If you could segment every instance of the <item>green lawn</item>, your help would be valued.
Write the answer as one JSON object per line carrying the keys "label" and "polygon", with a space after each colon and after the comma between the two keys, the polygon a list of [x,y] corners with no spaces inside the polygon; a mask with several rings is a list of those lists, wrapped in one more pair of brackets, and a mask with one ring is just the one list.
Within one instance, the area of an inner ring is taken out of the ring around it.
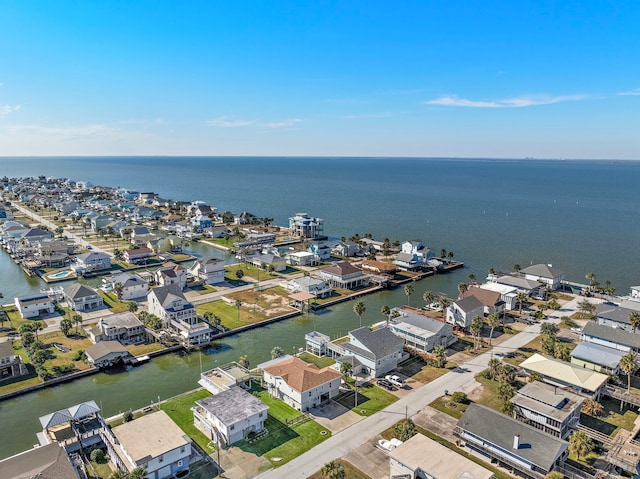
{"label": "green lawn", "polygon": [[637,407],[628,404],[623,407],[622,412],[620,409],[620,401],[616,399],[605,398],[598,401],[604,406],[604,410],[601,416],[597,417],[590,416],[583,413],[581,415],[580,422],[588,427],[592,428],[612,437],[616,434],[620,427],[629,431],[633,430],[635,420],[638,416]]}
{"label": "green lawn", "polygon": [[444,396],[441,396],[428,405],[437,410],[455,418],[460,419],[466,410],[468,406],[467,404],[462,404],[454,403]]}
{"label": "green lawn", "polygon": [[221,325],[228,329],[234,329],[250,323],[242,320],[249,316],[246,307],[240,307],[240,320],[238,317],[238,308],[234,305],[221,300],[211,302],[202,304],[196,306],[196,310],[198,314],[204,316],[204,312],[211,312],[221,319]]}
{"label": "green lawn", "polygon": [[[104,464],[99,464],[91,460],[91,467],[85,467],[89,477],[95,479],[107,479],[114,472],[106,461]],[[92,473],[95,472],[95,475]]]}
{"label": "green lawn", "polygon": [[173,398],[162,404],[161,407],[178,426],[206,452],[211,453],[213,447],[208,447],[210,440],[199,430],[193,424],[194,421],[191,407],[195,406],[195,401],[202,399],[211,395],[207,390],[201,389],[190,393]]}
{"label": "green lawn", "polygon": [[243,271],[244,275],[260,281],[274,278],[279,277],[279,273],[271,273],[267,271],[261,269],[253,265],[246,263],[239,263],[237,264],[229,265],[225,266],[226,277],[232,280],[237,280],[236,271],[241,270]]}
{"label": "green lawn", "polygon": [[[335,461],[345,472],[345,478],[350,479],[372,479],[368,475],[363,472],[350,463],[342,459],[339,459]],[[325,479],[321,471],[317,471],[317,472],[311,475],[308,479]]]}
{"label": "green lawn", "polygon": [[319,357],[312,354],[308,352],[304,352],[299,355],[299,358],[308,363],[315,364],[319,369],[335,364],[335,359],[327,356]]}
{"label": "green lawn", "polygon": [[357,413],[362,416],[369,416],[381,410],[398,400],[396,396],[372,383],[367,383],[358,387],[357,396],[357,404],[355,404],[357,394],[353,391],[346,392],[335,398],[337,402]]}
{"label": "green lawn", "polygon": [[299,417],[301,413],[280,401],[270,398],[266,391],[262,391],[258,394],[262,401],[269,406],[269,415],[265,423],[268,433],[252,442],[245,440],[240,441],[234,445],[247,452],[265,457],[275,467],[283,464],[311,449],[318,444],[330,437],[331,433],[313,420],[306,419],[293,425],[287,425],[286,421]]}

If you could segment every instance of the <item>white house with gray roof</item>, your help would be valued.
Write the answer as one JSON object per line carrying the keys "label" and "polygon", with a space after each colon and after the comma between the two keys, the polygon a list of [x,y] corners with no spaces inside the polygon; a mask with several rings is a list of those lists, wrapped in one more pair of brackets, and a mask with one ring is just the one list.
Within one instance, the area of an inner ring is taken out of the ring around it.
{"label": "white house with gray roof", "polygon": [[391,322],[389,327],[391,331],[405,342],[407,346],[426,352],[430,352],[438,346],[444,346],[445,348],[456,342],[457,338],[453,333],[453,329],[452,325],[435,319],[401,309],[399,310],[400,316],[396,318]]}
{"label": "white house with gray roof", "polygon": [[[389,328],[382,328],[375,330],[371,330],[367,327],[363,327],[349,332],[349,340],[340,344],[344,352],[345,357],[353,356],[361,365],[360,371],[354,371],[369,377],[377,377],[381,376],[397,367],[398,363],[404,359],[403,350],[403,340],[397,336]],[[344,362],[344,358],[337,358],[337,362]]]}
{"label": "white house with gray roof", "polygon": [[511,400],[514,406],[513,418],[528,424],[553,436],[566,439],[579,422],[581,409],[584,398],[564,388],[560,388],[538,381],[528,383],[516,392],[515,396]]}
{"label": "white house with gray roof", "polygon": [[91,252],[80,254],[75,256],[76,264],[72,265],[72,270],[77,271],[83,270],[86,271],[94,271],[106,269],[110,269],[112,265],[111,262],[111,256],[106,253],[95,251],[89,251]]}
{"label": "white house with gray roof", "polygon": [[539,295],[544,284],[535,280],[531,280],[521,276],[505,275],[495,279],[495,283],[514,288],[519,292],[525,292],[529,296],[535,297],[535,296]]}
{"label": "white house with gray roof", "polygon": [[75,311],[79,311],[80,312],[93,310],[104,307],[104,302],[102,298],[95,290],[88,286],[80,283],[76,283],[63,290],[63,295],[69,307]]}
{"label": "white house with gray roof", "polygon": [[638,312],[636,309],[630,309],[625,307],[602,303],[601,303],[596,306],[595,319],[598,324],[609,327],[618,328],[630,332],[634,331],[630,320],[631,313]]}
{"label": "white house with gray roof", "polygon": [[566,273],[548,264],[535,264],[521,270],[520,273],[525,275],[525,279],[536,281],[545,284],[549,290],[554,290],[558,289],[565,279]]}
{"label": "white house with gray roof", "polygon": [[112,276],[103,280],[109,286],[114,293],[119,286],[122,289],[119,295],[119,299],[123,301],[129,301],[142,298],[146,298],[149,290],[149,283],[137,275],[124,272]]}
{"label": "white house with gray roof", "polygon": [[319,279],[308,276],[293,279],[288,282],[286,287],[290,292],[295,293],[302,292],[312,294],[317,298],[323,298],[327,296],[330,296],[333,290],[331,286]]}
{"label": "white house with gray roof", "polygon": [[22,318],[26,319],[48,314],[55,313],[55,308],[53,302],[47,295],[43,294],[14,299],[15,305]]}
{"label": "white house with gray roof", "polygon": [[196,261],[192,266],[189,271],[191,275],[203,281],[208,285],[221,283],[225,281],[224,261],[216,258],[204,258]]}
{"label": "white house with gray roof", "polygon": [[196,406],[191,408],[194,416],[194,424],[197,428],[217,445],[220,437],[223,448],[245,438],[252,433],[257,434],[264,430],[264,424],[268,414],[268,408],[261,400],[236,385],[215,395],[196,401]]}
{"label": "white house with gray roof", "polygon": [[568,454],[569,443],[487,407],[472,402],[454,428],[454,433],[463,444],[465,450],[490,462],[496,462],[500,465],[518,471],[519,475],[532,479],[544,479],[547,474],[556,468],[562,466]]}
{"label": "white house with gray roof", "polygon": [[484,315],[484,304],[474,296],[469,296],[454,302],[447,308],[446,315],[446,322],[452,325],[465,329],[469,328],[471,325],[474,317],[478,316],[483,319]]}
{"label": "white house with gray roof", "polygon": [[640,353],[640,334],[632,334],[623,329],[615,328],[598,324],[589,320],[582,330],[582,339],[587,342],[597,344],[628,353],[629,352]]}
{"label": "white house with gray roof", "polygon": [[178,284],[151,289],[148,294],[148,307],[149,313],[153,314],[160,318],[164,323],[165,327],[178,333],[185,344],[189,347],[209,344],[211,337],[211,330],[207,324],[200,321],[193,305],[184,296]]}

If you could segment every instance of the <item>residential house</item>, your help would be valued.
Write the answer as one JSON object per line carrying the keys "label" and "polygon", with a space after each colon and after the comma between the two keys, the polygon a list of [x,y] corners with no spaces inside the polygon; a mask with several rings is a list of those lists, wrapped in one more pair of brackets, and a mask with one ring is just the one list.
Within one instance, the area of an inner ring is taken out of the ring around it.
{"label": "residential house", "polygon": [[316,261],[321,262],[329,260],[331,256],[331,249],[325,244],[323,242],[311,241],[309,245],[308,251],[313,254]]}
{"label": "residential house", "polygon": [[251,381],[251,373],[249,370],[238,363],[233,362],[201,373],[198,384],[206,389],[212,394],[219,394],[219,393],[235,387],[249,388]]}
{"label": "residential house", "polygon": [[601,303],[596,306],[595,317],[595,321],[599,324],[604,326],[618,328],[630,332],[634,330],[630,320],[630,315],[635,312],[639,312],[635,309],[630,309],[626,307],[613,305],[604,303]]}
{"label": "residential house", "polygon": [[86,348],[85,352],[87,356],[88,363],[98,368],[108,368],[120,364],[120,365],[131,358],[131,355],[127,349],[118,341],[107,341],[99,341],[95,344]]}
{"label": "residential house", "polygon": [[303,277],[291,280],[287,283],[287,289],[293,293],[303,292],[305,293],[312,294],[317,298],[322,298],[330,296],[333,290],[331,286],[319,279],[308,276]]}
{"label": "residential house", "polygon": [[98,309],[104,307],[104,302],[101,296],[92,288],[83,284],[75,283],[63,290],[63,296],[67,303],[68,307],[75,311],[82,312]]}
{"label": "residential house", "polygon": [[344,350],[343,356],[337,358],[338,363],[345,362],[345,358],[353,357],[362,365],[356,370],[352,374],[375,378],[381,376],[397,367],[404,358],[403,351],[403,340],[387,328],[371,330],[365,326],[349,332],[347,342],[340,343],[340,347]]}
{"label": "residential house", "polygon": [[32,244],[48,239],[53,239],[55,235],[50,231],[38,228],[30,228],[21,235],[20,236],[20,241],[27,241]]}
{"label": "residential house", "polygon": [[536,353],[521,363],[520,367],[529,374],[535,372],[541,375],[542,381],[555,386],[562,387],[567,387],[573,390],[577,393],[591,399],[597,399],[604,385],[608,380],[608,375],[604,374],[553,358],[549,358]]}
{"label": "residential house", "polygon": [[145,264],[154,254],[154,250],[144,247],[146,248],[140,248],[132,249],[125,251],[123,255],[126,262],[130,264]]}
{"label": "residential house", "polygon": [[592,321],[588,321],[582,331],[582,339],[588,343],[600,345],[627,353],[632,352],[636,354],[640,354],[640,334],[631,334],[623,329],[615,328],[598,324]]}
{"label": "residential house", "polygon": [[351,241],[341,241],[333,247],[332,252],[334,254],[341,257],[353,257],[362,255],[362,249],[359,244]]}
{"label": "residential house", "polygon": [[187,274],[185,269],[178,264],[171,262],[166,262],[159,269],[154,272],[154,278],[157,285],[164,286],[177,285],[180,289],[184,289],[186,287],[187,279]]}
{"label": "residential house", "polygon": [[76,263],[72,267],[73,270],[77,272],[84,271],[95,271],[109,269],[112,267],[111,256],[106,253],[95,251],[90,251],[76,256],[75,255]]}
{"label": "residential house", "polygon": [[391,263],[383,261],[371,260],[364,260],[361,264],[361,268],[365,271],[372,274],[379,274],[392,276],[398,271],[398,267]]}
{"label": "residential house", "polygon": [[451,324],[445,323],[423,315],[404,310],[399,310],[400,315],[389,324],[390,331],[403,340],[407,346],[426,352],[431,352],[438,346],[448,347],[457,341],[457,337],[453,333],[453,328]]}
{"label": "residential house", "polygon": [[484,315],[484,304],[478,299],[472,295],[454,302],[447,308],[446,315],[446,322],[466,330],[470,327],[475,317],[478,316],[483,319]]}
{"label": "residential house", "polygon": [[110,216],[102,215],[98,215],[91,218],[90,222],[92,231],[95,233],[99,233],[106,230],[108,224],[112,223],[115,219]]}
{"label": "residential house", "polygon": [[631,286],[631,291],[629,299],[637,301],[640,301],[640,286]]}
{"label": "residential house", "polygon": [[494,476],[493,472],[433,440],[428,438],[422,434],[415,435],[389,452],[390,478],[417,479],[429,478],[492,479]]}
{"label": "residential house", "polygon": [[122,470],[130,472],[139,467],[145,469],[147,479],[162,479],[170,477],[184,476],[189,469],[192,444],[188,437],[169,417],[164,411],[160,410],[113,428],[111,434],[104,434],[110,459],[114,463]]}
{"label": "residential house", "polygon": [[216,258],[204,258],[196,261],[192,266],[189,271],[191,275],[205,282],[204,283],[209,285],[221,283],[225,281],[224,261]]}
{"label": "residential house", "polygon": [[2,341],[0,344],[0,382],[6,379],[14,378],[28,374],[27,368],[17,353],[14,350],[12,342],[6,341]]}
{"label": "residential house", "polygon": [[435,254],[428,248],[424,246],[420,240],[410,240],[402,243],[400,253],[397,254],[394,262],[399,268],[407,270],[413,270],[420,267],[428,265],[429,261],[435,259]]}
{"label": "residential house", "polygon": [[331,286],[346,289],[352,289],[369,285],[369,276],[348,262],[344,261],[340,261],[318,271],[319,276]]}
{"label": "residential house", "polygon": [[286,355],[257,366],[263,370],[263,379],[271,396],[281,400],[292,407],[300,411],[307,411],[324,403],[339,395],[339,389],[341,382],[341,373],[330,367],[319,369],[314,365],[292,356]]}
{"label": "residential house", "polygon": [[148,296],[148,303],[149,313],[153,314],[162,320],[166,328],[177,332],[188,347],[203,345],[208,344],[211,338],[211,330],[207,324],[200,321],[193,305],[186,300],[178,285],[170,285],[156,288],[150,290]]}
{"label": "residential house", "polygon": [[251,259],[251,263],[256,266],[260,268],[264,268],[268,270],[272,270],[278,272],[284,271],[287,267],[286,260],[278,255],[272,254],[261,254]]}
{"label": "residential house", "polygon": [[538,381],[528,383],[516,392],[516,394],[511,400],[514,406],[513,417],[518,420],[543,431],[555,437],[566,439],[579,423],[581,408],[584,401],[583,397],[568,390]]}
{"label": "residential house", "polygon": [[146,298],[149,288],[149,283],[136,274],[132,274],[124,272],[103,279],[103,281],[112,291],[116,293],[121,301],[129,301],[142,298]]}
{"label": "residential house", "polygon": [[514,310],[518,307],[517,296],[519,289],[512,286],[509,286],[497,283],[492,280],[482,284],[478,287],[481,289],[498,293],[500,296],[500,301],[504,302],[504,308],[507,310]]}
{"label": "residential house", "polygon": [[484,307],[483,311],[485,315],[495,314],[502,315],[505,311],[505,302],[501,299],[501,295],[499,292],[481,288],[480,286],[472,285],[469,289],[462,294],[462,298],[473,296],[481,302]]}
{"label": "residential house", "polygon": [[563,283],[565,279],[566,273],[556,268],[552,267],[552,265],[536,264],[520,270],[520,274],[524,274],[526,279],[536,281],[545,284],[547,289],[552,291],[558,289]]}
{"label": "residential house", "polygon": [[67,453],[64,448],[57,443],[51,443],[46,445],[33,448],[0,461],[0,479],[28,479],[32,478],[53,479],[80,479],[80,475],[72,464]]}
{"label": "residential house", "polygon": [[313,253],[304,251],[294,252],[287,255],[287,259],[289,263],[293,266],[311,266],[316,265],[318,261]]}
{"label": "residential house", "polygon": [[581,367],[590,369],[607,374],[617,375],[620,371],[620,361],[628,353],[623,351],[598,344],[588,342],[584,342],[577,345],[571,352],[571,363]]}
{"label": "residential house", "polygon": [[190,221],[192,227],[195,231],[200,232],[207,228],[211,228],[213,225],[213,220],[207,216],[198,215],[191,218]]}
{"label": "residential house", "polygon": [[194,416],[194,426],[220,447],[225,447],[247,438],[252,434],[263,432],[268,413],[268,406],[250,393],[237,386],[197,401],[196,406],[191,408]]}
{"label": "residential house", "polygon": [[132,228],[131,229],[131,240],[130,238],[131,244],[138,248],[145,247],[149,240],[156,236],[152,234],[146,226],[137,226]]}
{"label": "residential house", "polygon": [[289,218],[289,227],[292,235],[297,237],[310,239],[313,238],[320,238],[324,237],[324,219],[312,217],[305,213],[296,213],[296,215]]}
{"label": "residential house", "polygon": [[472,402],[468,407],[456,426],[454,433],[462,443],[465,450],[472,454],[480,457],[491,463],[495,461],[499,465],[515,471],[520,475],[530,479],[544,479],[547,474],[558,467],[562,467],[568,454],[568,442],[545,433],[535,428],[487,407]]}
{"label": "residential house", "polygon": [[211,238],[223,238],[228,235],[231,235],[231,231],[228,227],[224,226],[212,226],[204,229],[203,232],[204,236]]}
{"label": "residential house", "polygon": [[502,285],[515,288],[519,292],[524,292],[531,297],[541,297],[544,289],[544,284],[538,281],[532,280],[520,276],[504,275],[495,279],[495,283]]}
{"label": "residential house", "polygon": [[15,298],[14,301],[16,307],[22,318],[26,319],[54,313],[55,309],[53,302],[46,294],[33,295],[35,296],[19,298]]}
{"label": "residential house", "polygon": [[146,330],[144,325],[132,312],[124,312],[105,316],[100,318],[95,325],[95,326],[89,329],[89,335],[93,342],[97,343],[101,341],[119,341],[122,345],[137,344],[145,341],[146,337]]}

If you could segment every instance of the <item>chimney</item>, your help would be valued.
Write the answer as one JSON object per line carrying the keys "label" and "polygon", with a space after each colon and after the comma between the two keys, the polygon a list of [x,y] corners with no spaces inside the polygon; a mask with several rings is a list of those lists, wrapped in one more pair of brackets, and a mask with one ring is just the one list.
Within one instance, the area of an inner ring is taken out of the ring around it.
{"label": "chimney", "polygon": [[513,440],[513,449],[517,450],[518,448],[519,450],[520,440],[520,436],[519,434],[515,434]]}

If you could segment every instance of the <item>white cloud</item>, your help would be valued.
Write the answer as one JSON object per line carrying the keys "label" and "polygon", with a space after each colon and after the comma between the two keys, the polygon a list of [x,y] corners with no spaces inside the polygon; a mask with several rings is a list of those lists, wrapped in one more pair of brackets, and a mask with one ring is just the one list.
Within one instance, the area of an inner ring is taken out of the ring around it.
{"label": "white cloud", "polygon": [[270,122],[264,123],[263,127],[264,126],[268,128],[280,128],[293,126],[297,124],[302,122],[304,120],[297,118],[292,118],[294,119],[289,119],[277,122]]}
{"label": "white cloud", "polygon": [[619,92],[618,95],[623,96],[640,96],[640,88],[636,88],[636,89],[630,91],[624,92]]}
{"label": "white cloud", "polygon": [[204,122],[209,126],[219,127],[224,128],[243,127],[248,126],[255,124],[255,120],[240,120],[234,119],[224,116],[212,120]]}
{"label": "white cloud", "polygon": [[9,131],[16,133],[20,132],[32,135],[49,137],[61,140],[77,140],[101,137],[110,137],[122,131],[118,129],[104,125],[93,125],[62,127],[49,127],[37,125],[16,125],[9,127]]}
{"label": "white cloud", "polygon": [[389,112],[382,112],[380,113],[375,113],[355,115],[347,115],[343,118],[349,120],[366,119],[375,119],[388,118],[394,116],[394,114]]}
{"label": "white cloud", "polygon": [[578,101],[586,98],[586,95],[571,95],[551,97],[546,96],[534,97],[524,97],[493,101],[483,101],[471,100],[460,98],[454,95],[449,96],[444,96],[437,99],[425,102],[425,104],[432,105],[461,107],[478,108],[519,108],[533,106],[546,105],[570,101]]}
{"label": "white cloud", "polygon": [[0,87],[4,86],[4,83],[2,82],[0,82]]}
{"label": "white cloud", "polygon": [[8,105],[2,105],[4,106],[0,106],[0,118],[10,113],[20,110],[21,106],[19,105],[14,106]]}

